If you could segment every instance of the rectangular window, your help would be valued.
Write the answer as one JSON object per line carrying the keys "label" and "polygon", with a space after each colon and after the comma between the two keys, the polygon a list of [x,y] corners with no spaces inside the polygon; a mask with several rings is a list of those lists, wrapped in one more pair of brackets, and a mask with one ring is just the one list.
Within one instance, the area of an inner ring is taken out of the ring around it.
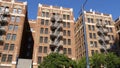
{"label": "rectangular window", "polygon": [[13,28],[14,26],[10,24],[8,27],[8,30],[13,30]]}
{"label": "rectangular window", "polygon": [[71,48],[68,48],[68,54],[71,55]]}
{"label": "rectangular window", "polygon": [[91,30],[91,25],[88,25],[88,29]]}
{"label": "rectangular window", "polygon": [[87,18],[88,22],[89,24],[90,22],[90,18]]}
{"label": "rectangular window", "polygon": [[93,19],[91,17],[91,23],[94,23]]}
{"label": "rectangular window", "polygon": [[15,25],[14,27],[14,31],[17,31],[18,29],[18,25]]}
{"label": "rectangular window", "polygon": [[94,45],[96,48],[97,46],[97,42],[95,40]]}
{"label": "rectangular window", "polygon": [[40,34],[43,34],[44,32],[44,28],[41,28],[40,30]]}
{"label": "rectangular window", "polygon": [[63,30],[63,35],[66,36],[66,30]]}
{"label": "rectangular window", "polygon": [[13,33],[11,41],[12,40],[16,40],[16,34],[14,34]]}
{"label": "rectangular window", "polygon": [[1,60],[1,62],[5,62],[7,57],[7,55],[5,54],[3,54]]}
{"label": "rectangular window", "polygon": [[10,38],[11,34],[9,32],[6,36],[6,40],[10,40]]}
{"label": "rectangular window", "polygon": [[111,27],[110,29],[109,27],[109,31],[112,32],[113,32]]}
{"label": "rectangular window", "polygon": [[68,45],[71,45],[71,39],[68,39]]}
{"label": "rectangular window", "polygon": [[66,15],[63,15],[63,19],[66,19]]}
{"label": "rectangular window", "polygon": [[67,54],[67,49],[65,47],[63,50],[64,55],[65,54]]}
{"label": "rectangular window", "polygon": [[14,22],[15,20],[15,16],[11,16],[11,22]]}
{"label": "rectangular window", "polygon": [[66,27],[66,22],[63,22],[63,27]]}
{"label": "rectangular window", "polygon": [[70,15],[67,15],[67,20],[70,20]]}
{"label": "rectangular window", "polygon": [[17,9],[15,7],[13,10],[13,13],[17,13]]}
{"label": "rectangular window", "polygon": [[14,44],[11,44],[9,50],[12,51],[14,50]]}
{"label": "rectangular window", "polygon": [[9,44],[7,42],[4,46],[4,50],[8,50]]}
{"label": "rectangular window", "polygon": [[90,41],[90,46],[93,46],[93,41]]}
{"label": "rectangular window", "polygon": [[12,62],[12,55],[8,55],[7,63],[8,62]]}
{"label": "rectangular window", "polygon": [[66,39],[63,39],[63,44],[66,45]]}
{"label": "rectangular window", "polygon": [[45,17],[45,12],[42,12],[42,15],[40,16]]}
{"label": "rectangular window", "polygon": [[94,39],[96,39],[96,34],[94,32],[93,35]]}
{"label": "rectangular window", "polygon": [[94,32],[95,28],[94,25],[92,25],[92,29]]}
{"label": "rectangular window", "polygon": [[16,20],[17,23],[20,22],[20,17],[18,16],[17,15]]}
{"label": "rectangular window", "polygon": [[92,33],[89,33],[89,37],[92,38]]}
{"label": "rectangular window", "polygon": [[70,22],[67,22],[67,27],[70,28]]}
{"label": "rectangular window", "polygon": [[44,19],[41,19],[41,25],[44,25]]}
{"label": "rectangular window", "polygon": [[42,57],[39,56],[38,59],[38,63],[41,63],[42,61]]}
{"label": "rectangular window", "polygon": [[69,35],[70,37],[71,33],[68,29],[68,37]]}
{"label": "rectangular window", "polygon": [[48,25],[49,24],[49,20],[45,20],[45,25]]}
{"label": "rectangular window", "polygon": [[43,37],[40,37],[40,43],[43,43]]}
{"label": "rectangular window", "polygon": [[48,37],[45,37],[44,39],[44,43],[47,43],[48,41]]}
{"label": "rectangular window", "polygon": [[22,13],[22,9],[18,8],[18,14],[21,14]]}
{"label": "rectangular window", "polygon": [[42,53],[42,46],[39,46],[38,52],[41,53]]}
{"label": "rectangular window", "polygon": [[45,28],[45,34],[48,34],[48,28]]}
{"label": "rectangular window", "polygon": [[47,53],[47,47],[44,47],[44,53]]}
{"label": "rectangular window", "polygon": [[91,50],[91,54],[93,57],[94,54],[94,50]]}
{"label": "rectangular window", "polygon": [[49,17],[49,12],[46,12],[46,17]]}

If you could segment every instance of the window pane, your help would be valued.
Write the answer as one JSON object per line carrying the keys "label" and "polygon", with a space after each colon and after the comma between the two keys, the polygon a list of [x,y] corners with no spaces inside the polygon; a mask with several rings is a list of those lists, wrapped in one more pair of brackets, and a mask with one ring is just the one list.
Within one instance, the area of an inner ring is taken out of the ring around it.
{"label": "window pane", "polygon": [[88,25],[88,29],[91,30],[91,25]]}
{"label": "window pane", "polygon": [[49,20],[46,20],[45,23],[45,25],[48,25],[49,24]]}
{"label": "window pane", "polygon": [[71,48],[68,48],[68,54],[71,55]]}
{"label": "window pane", "polygon": [[15,7],[13,10],[13,13],[17,13],[17,9]]}
{"label": "window pane", "polygon": [[16,22],[20,22],[20,17],[17,16],[16,18]]}
{"label": "window pane", "polygon": [[19,8],[18,10],[18,14],[21,14],[22,13],[22,9]]}
{"label": "window pane", "polygon": [[41,63],[42,59],[41,57],[38,57],[38,63]]}
{"label": "window pane", "polygon": [[38,52],[41,53],[42,53],[42,46],[39,46]]}
{"label": "window pane", "polygon": [[11,41],[12,40],[16,40],[16,34],[14,34],[13,33]]}
{"label": "window pane", "polygon": [[67,20],[70,20],[70,15],[67,15]]}
{"label": "window pane", "polygon": [[91,50],[92,57],[94,54],[94,50]]}
{"label": "window pane", "polygon": [[18,29],[18,25],[15,25],[14,27],[14,31],[17,31]]}
{"label": "window pane", "polygon": [[67,22],[67,27],[70,28],[70,24],[71,23]]}
{"label": "window pane", "polygon": [[92,25],[92,29],[94,32],[95,28],[94,25]]}
{"label": "window pane", "polygon": [[40,37],[40,43],[43,43],[43,37]]}
{"label": "window pane", "polygon": [[64,55],[65,54],[67,54],[67,49],[65,47],[63,50]]}
{"label": "window pane", "polygon": [[68,35],[69,37],[71,33],[68,29]]}
{"label": "window pane", "polygon": [[47,53],[47,47],[44,47],[44,53]]}
{"label": "window pane", "polygon": [[89,33],[89,37],[92,38],[92,33]]}
{"label": "window pane", "polygon": [[5,54],[3,54],[2,57],[1,62],[5,62],[6,60],[7,55]]}
{"label": "window pane", "polygon": [[44,25],[44,19],[41,19],[41,25]]}
{"label": "window pane", "polygon": [[8,50],[13,51],[14,49],[14,44],[11,44],[10,47],[10,49]]}
{"label": "window pane", "polygon": [[63,39],[63,44],[66,45],[66,39]]}
{"label": "window pane", "polygon": [[90,22],[90,18],[87,18],[88,22],[89,24]]}
{"label": "window pane", "polygon": [[63,15],[63,19],[66,19],[66,15]]}
{"label": "window pane", "polygon": [[47,43],[48,41],[48,37],[45,37],[44,39],[44,43]]}
{"label": "window pane", "polygon": [[68,39],[68,45],[71,45],[71,39]]}
{"label": "window pane", "polygon": [[44,28],[41,28],[40,30],[40,34],[43,34],[44,32]]}
{"label": "window pane", "polygon": [[13,30],[13,25],[9,25],[8,28],[8,30]]}
{"label": "window pane", "polygon": [[7,63],[8,62],[12,62],[12,55],[8,55]]}
{"label": "window pane", "polygon": [[93,33],[94,39],[96,39],[96,35],[97,34]]}
{"label": "window pane", "polygon": [[45,34],[48,34],[48,28],[45,28]]}
{"label": "window pane", "polygon": [[42,12],[42,17],[45,17],[45,12]]}
{"label": "window pane", "polygon": [[63,30],[63,35],[66,36],[66,30]]}
{"label": "window pane", "polygon": [[9,32],[6,36],[6,40],[10,40],[10,38],[11,34]]}
{"label": "window pane", "polygon": [[14,22],[15,20],[15,16],[11,16],[11,22]]}
{"label": "window pane", "polygon": [[91,23],[94,23],[93,19],[91,17]]}
{"label": "window pane", "polygon": [[66,27],[66,22],[63,22],[63,27]]}
{"label": "window pane", "polygon": [[8,48],[9,44],[7,42],[4,46],[4,50],[8,50]]}
{"label": "window pane", "polygon": [[97,42],[95,40],[94,45],[96,48],[97,46]]}
{"label": "window pane", "polygon": [[49,12],[46,12],[46,17],[49,17]]}

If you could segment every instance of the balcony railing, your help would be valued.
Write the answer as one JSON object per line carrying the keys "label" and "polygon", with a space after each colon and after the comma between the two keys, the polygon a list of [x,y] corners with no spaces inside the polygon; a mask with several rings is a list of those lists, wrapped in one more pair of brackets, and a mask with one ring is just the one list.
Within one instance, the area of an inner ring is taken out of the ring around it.
{"label": "balcony railing", "polygon": [[96,23],[97,28],[98,27],[101,27],[103,25],[100,23]]}

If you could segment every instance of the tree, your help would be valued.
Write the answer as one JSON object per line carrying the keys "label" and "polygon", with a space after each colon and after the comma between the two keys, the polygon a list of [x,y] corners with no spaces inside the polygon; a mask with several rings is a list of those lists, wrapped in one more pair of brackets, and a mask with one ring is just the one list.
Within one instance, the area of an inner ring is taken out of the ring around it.
{"label": "tree", "polygon": [[86,68],[86,59],[87,58],[83,57],[81,59],[77,61],[77,68]]}
{"label": "tree", "polygon": [[76,66],[76,62],[72,60],[66,56],[62,54],[54,53],[49,54],[47,57],[46,56],[43,62],[39,65],[39,68],[64,68],[62,67],[69,68],[70,67],[75,68]]}

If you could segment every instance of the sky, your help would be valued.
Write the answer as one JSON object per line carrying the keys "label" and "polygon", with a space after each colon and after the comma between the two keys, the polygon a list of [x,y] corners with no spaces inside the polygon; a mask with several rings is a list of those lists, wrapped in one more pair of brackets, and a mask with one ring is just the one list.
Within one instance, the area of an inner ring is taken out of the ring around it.
{"label": "sky", "polygon": [[[84,0],[17,0],[20,1],[27,1],[28,5],[28,18],[31,19],[36,19],[37,17],[38,4],[41,3],[39,4],[44,4],[56,6],[60,6],[68,8],[73,8],[73,11],[75,19],[77,19],[79,15],[80,9],[81,11],[82,4],[86,1]],[[95,11],[103,13],[112,14],[112,16],[114,20],[118,18],[120,15],[120,0],[88,0],[85,6],[85,10],[89,10],[88,11],[91,9]]]}

